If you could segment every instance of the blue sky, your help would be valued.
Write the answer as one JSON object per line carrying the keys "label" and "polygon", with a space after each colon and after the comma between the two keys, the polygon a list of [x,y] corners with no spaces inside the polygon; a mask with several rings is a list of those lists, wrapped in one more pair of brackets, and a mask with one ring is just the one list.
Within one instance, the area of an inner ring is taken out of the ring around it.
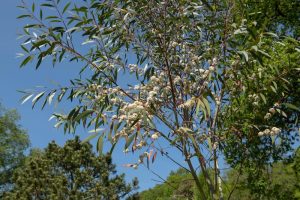
{"label": "blue sky", "polygon": [[[10,108],[16,108],[19,112],[21,116],[20,125],[27,130],[30,137],[32,148],[45,148],[50,141],[55,140],[58,144],[63,145],[66,140],[72,138],[74,135],[65,135],[62,129],[54,129],[54,121],[47,121],[54,111],[67,111],[70,106],[67,102],[54,106],[46,107],[42,112],[38,106],[32,111],[30,102],[21,105],[20,100],[22,95],[17,90],[31,89],[39,85],[52,87],[52,81],[62,84],[67,84],[69,79],[76,77],[80,68],[73,64],[65,63],[54,68],[50,64],[44,63],[37,72],[33,63],[28,65],[20,70],[19,65],[22,59],[16,57],[16,53],[21,52],[19,45],[21,41],[17,39],[17,34],[21,32],[24,22],[15,18],[22,13],[16,6],[21,2],[17,0],[1,1],[0,14],[0,23],[1,27],[0,36],[0,92],[0,100],[5,107]],[[138,154],[133,155],[131,154],[124,155],[121,144],[113,154],[113,159],[119,173],[125,173],[128,181],[134,177],[138,177],[141,190],[154,186],[157,183],[151,179],[159,179],[155,176],[144,167],[135,170],[130,168],[123,168],[123,164],[134,162],[138,160]],[[150,168],[164,178],[168,175],[170,171],[178,168],[162,156],[158,156],[156,162]],[[78,129],[77,135],[84,139],[88,134],[88,130]],[[180,154],[176,157],[180,158]],[[178,161],[183,164],[183,161]]]}

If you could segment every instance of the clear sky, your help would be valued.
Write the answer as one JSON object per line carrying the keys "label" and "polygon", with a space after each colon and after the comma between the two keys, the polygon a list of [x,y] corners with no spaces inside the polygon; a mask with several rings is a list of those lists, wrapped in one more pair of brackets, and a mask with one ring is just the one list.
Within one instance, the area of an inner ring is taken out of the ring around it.
{"label": "clear sky", "polygon": [[[32,148],[45,148],[50,141],[55,140],[58,144],[63,145],[66,140],[72,138],[72,135],[64,135],[63,130],[54,128],[54,121],[47,121],[54,111],[67,111],[70,106],[68,102],[55,106],[46,107],[42,112],[38,106],[32,111],[30,102],[21,105],[20,101],[21,95],[17,90],[31,89],[38,85],[49,86],[53,86],[51,82],[54,81],[63,85],[67,83],[69,79],[77,76],[80,67],[66,63],[57,67],[53,68],[51,64],[44,63],[37,72],[35,70],[34,63],[28,65],[20,70],[19,65],[22,59],[16,57],[16,53],[21,52],[19,45],[21,41],[17,39],[17,34],[21,32],[24,21],[15,19],[22,12],[16,7],[20,1],[16,0],[5,0],[1,2],[0,13],[0,26],[1,24],[0,38],[0,100],[5,107],[10,108],[16,108],[19,112],[21,116],[20,125],[27,130],[30,137]],[[129,163],[137,161],[139,153],[134,155],[130,154],[124,155],[121,144],[115,151],[113,155],[113,160],[117,167],[118,173],[125,173],[128,181],[134,177],[138,177],[141,190],[154,186],[157,182],[152,179],[159,180],[159,178],[154,175],[143,166],[137,170],[123,167],[123,164]],[[150,168],[164,178],[168,175],[170,171],[178,168],[164,157],[158,156],[156,162]],[[76,134],[80,135],[83,140],[88,134],[88,130],[79,129]],[[183,161],[178,161],[183,164]]]}

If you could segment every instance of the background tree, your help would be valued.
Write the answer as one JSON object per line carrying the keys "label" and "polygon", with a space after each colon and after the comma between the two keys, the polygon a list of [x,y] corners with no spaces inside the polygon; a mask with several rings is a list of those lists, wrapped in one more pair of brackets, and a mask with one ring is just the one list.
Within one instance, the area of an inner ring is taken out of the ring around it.
{"label": "background tree", "polygon": [[29,147],[29,138],[26,132],[18,123],[20,117],[16,110],[8,110],[2,107],[0,103],[0,197],[3,191],[8,191],[12,186],[12,175],[15,169],[23,163],[25,156],[24,154],[26,149]]}
{"label": "background tree", "polygon": [[[179,151],[186,162],[185,168],[193,177],[201,199],[223,199],[223,189],[219,166],[219,157],[223,154],[230,166],[237,167],[255,168],[258,176],[271,160],[279,160],[290,150],[295,138],[295,132],[298,126],[299,106],[298,98],[299,92],[299,41],[285,32],[279,36],[272,32],[271,23],[264,27],[264,17],[258,6],[251,6],[251,1],[205,1],[176,0],[154,1],[142,0],[138,1],[106,0],[100,2],[92,0],[74,4],[57,0],[49,0],[39,6],[22,4],[20,8],[24,9],[26,13],[18,18],[27,18],[33,21],[24,27],[24,42],[21,46],[26,56],[20,66],[24,66],[35,59],[37,69],[46,58],[51,58],[54,65],[67,60],[85,63],[80,71],[80,78],[72,80],[69,86],[26,94],[23,98],[23,102],[32,98],[33,107],[40,99],[43,107],[55,97],[59,103],[65,95],[71,101],[77,99],[79,103],[68,113],[56,113],[57,127],[62,126],[66,132],[74,132],[79,124],[94,130],[98,136],[98,150],[102,151],[103,141],[108,141],[113,149],[121,139],[125,139],[124,151],[142,151],[137,162],[129,165],[134,168],[144,162],[154,161],[158,151],[165,155],[166,149],[158,146],[156,140],[163,140],[171,146],[173,151]],[[198,177],[198,167],[205,180],[203,185]],[[286,27],[281,20],[276,25]],[[44,12],[47,7],[53,12]],[[209,193],[205,192],[205,188],[209,188]],[[208,172],[213,172],[212,178]]]}
{"label": "background tree", "polygon": [[14,184],[14,189],[4,195],[4,199],[90,199],[118,199],[128,197],[133,198],[133,190],[137,188],[137,181],[134,180],[133,185],[125,184],[124,175],[116,175],[115,167],[109,155],[97,157],[92,151],[92,146],[87,143],[81,143],[77,136],[74,140],[70,140],[62,147],[58,146],[55,142],[50,143],[44,152],[37,151],[27,159],[24,166],[15,172],[13,180]]}
{"label": "background tree", "polygon": [[[266,191],[263,185],[268,186],[268,182],[262,183],[263,172],[269,169],[274,162],[284,159],[285,153],[293,150],[292,146],[296,140],[299,126],[298,120],[300,103],[299,100],[299,68],[299,22],[299,2],[295,1],[242,1],[242,3],[236,3],[234,7],[234,18],[244,22],[248,34],[244,34],[242,29],[235,33],[244,37],[244,50],[251,56],[256,57],[256,62],[248,63],[245,68],[240,70],[241,74],[237,75],[238,80],[232,82],[234,85],[227,84],[231,87],[242,85],[248,89],[241,91],[232,96],[231,105],[226,108],[227,112],[222,121],[228,129],[227,139],[224,145],[224,150],[226,161],[240,172],[240,168],[249,175],[249,180],[252,180],[252,189],[259,191]],[[277,39],[266,39],[256,40],[260,37],[254,37],[260,32],[263,34],[268,34]],[[272,126],[281,129],[280,135],[268,134],[272,132]],[[263,52],[259,49],[265,45],[274,45],[274,47]],[[263,53],[262,57],[256,56]],[[254,137],[258,134],[261,137]],[[258,133],[253,129],[259,130]],[[256,189],[253,187],[257,185]]]}
{"label": "background tree", "polygon": [[180,169],[175,172],[171,172],[164,183],[156,185],[156,186],[148,190],[141,192],[140,195],[141,200],[168,200],[175,199],[173,200],[188,199],[193,199],[195,187],[194,181],[192,177],[187,171],[183,169]]}
{"label": "background tree", "polygon": [[[297,149],[291,158],[282,162],[273,163],[267,170],[264,170],[260,177],[255,176],[255,181],[251,180],[251,176],[248,175],[246,170],[241,173],[234,169],[226,170],[222,178],[224,181],[224,199],[241,200],[253,200],[257,199],[268,200],[284,200],[288,199],[293,200],[299,199],[299,179],[298,175],[300,171],[297,167],[299,164],[299,149]],[[140,193],[141,200],[152,200],[183,199],[199,199],[199,193],[196,189],[194,181],[190,174],[183,169],[180,169],[175,172],[171,172],[165,182]],[[205,182],[203,175],[199,175],[200,182]],[[204,191],[209,192],[208,187]]]}

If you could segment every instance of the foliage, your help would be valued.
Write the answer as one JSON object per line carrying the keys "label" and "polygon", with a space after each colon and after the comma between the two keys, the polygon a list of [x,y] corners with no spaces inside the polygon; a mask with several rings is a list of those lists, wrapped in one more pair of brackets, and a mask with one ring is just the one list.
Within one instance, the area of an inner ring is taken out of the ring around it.
{"label": "foliage", "polygon": [[155,187],[145,191],[141,192],[140,195],[141,200],[169,200],[173,199],[176,200],[185,199],[183,200],[189,199],[193,199],[193,194],[195,189],[194,185],[194,181],[192,177],[188,172],[183,169],[180,169],[175,172],[171,172],[167,179],[166,180],[163,184],[156,185]]}
{"label": "foliage", "polygon": [[11,187],[11,178],[13,173],[16,168],[20,166],[23,162],[25,157],[24,152],[29,146],[29,140],[28,136],[26,132],[18,123],[20,117],[16,110],[7,110],[0,105],[0,197],[2,192],[9,190]]}
{"label": "foliage", "polygon": [[296,176],[295,179],[296,177],[296,183],[295,198],[300,199],[300,149],[299,147],[295,154],[293,164],[292,166],[295,172]]}
{"label": "foliage", "polygon": [[[150,161],[154,162],[158,151],[166,155],[166,150],[157,145],[156,141],[164,140],[176,151],[180,152],[186,162],[186,167],[195,181],[201,199],[223,199],[222,182],[218,165],[219,155],[224,154],[227,161],[233,168],[241,164],[248,169],[256,169],[256,175],[260,174],[262,169],[273,160],[279,160],[290,150],[295,138],[295,132],[299,126],[299,63],[300,51],[295,22],[298,13],[294,12],[285,18],[276,17],[276,21],[266,20],[266,14],[272,13],[272,9],[267,9],[268,4],[264,3],[254,5],[249,1],[206,1],[174,0],[158,1],[108,0],[98,1],[92,0],[75,3],[56,0],[49,0],[44,3],[28,5],[24,2],[20,7],[25,10],[25,14],[18,17],[30,19],[30,24],[24,26],[23,42],[21,46],[26,56],[22,62],[21,67],[35,60],[37,69],[46,58],[52,59],[53,66],[66,60],[84,63],[79,78],[71,80],[69,86],[33,92],[27,92],[23,98],[23,103],[31,99],[33,107],[41,100],[42,107],[56,99],[59,103],[65,98],[71,101],[78,100],[79,104],[67,113],[55,113],[56,127],[63,126],[65,132],[74,132],[79,124],[92,129],[93,134],[87,140],[98,136],[97,148],[101,153],[105,141],[111,144],[111,152],[121,139],[125,140],[124,151],[141,152],[138,162],[127,165],[136,168],[146,160],[148,168]],[[275,5],[285,12],[290,11],[290,5],[285,1]],[[199,165],[205,181],[204,187],[195,171]],[[287,30],[276,34],[277,29],[281,26]],[[209,192],[205,192],[205,188],[209,188]],[[212,176],[207,172],[214,172]]]}
{"label": "foliage", "polygon": [[298,176],[300,168],[298,167],[299,163],[299,147],[294,153],[291,159],[288,159],[283,162],[272,163],[267,169],[263,171],[259,174],[251,173],[250,176],[248,175],[249,171],[242,169],[229,170],[226,176],[226,181],[228,184],[231,199],[277,199],[283,199],[281,200],[290,199],[299,199],[299,176]]}
{"label": "foliage", "polygon": [[[245,170],[241,171],[238,169],[231,169],[227,170],[223,178],[224,180],[224,199],[239,200],[253,200],[257,199],[266,200],[287,200],[285,199],[293,200],[299,199],[299,171],[300,173],[299,164],[299,148],[290,160],[283,162],[273,163],[268,169],[258,176],[254,175],[253,179],[257,179],[255,181],[251,180],[251,176],[249,176]],[[190,174],[183,169],[180,169],[175,172],[171,172],[169,176],[163,184],[156,185],[156,186],[140,193],[141,200],[147,200],[192,199],[199,199],[199,192],[195,188],[195,183]],[[203,184],[204,182],[203,175],[198,176]],[[209,192],[209,188],[206,188],[205,192]]]}
{"label": "foliage", "polygon": [[51,142],[43,152],[35,150],[31,157],[28,158],[24,166],[15,172],[13,180],[14,184],[14,187],[12,191],[4,195],[4,199],[119,199],[132,194],[133,189],[136,189],[137,183],[135,179],[134,185],[125,184],[124,175],[116,175],[115,167],[109,155],[98,157],[92,151],[92,146],[88,143],[81,143],[77,136],[74,140],[70,140],[62,147],[58,146],[55,142]]}
{"label": "foliage", "polygon": [[260,29],[264,29],[270,31],[276,32],[279,35],[292,35],[296,40],[298,36],[299,38],[300,32],[299,20],[300,18],[300,2],[296,0],[282,0],[280,1],[274,0],[254,1],[246,0],[242,0],[240,4],[236,4],[236,9],[239,9],[238,15],[234,16],[237,18],[246,18],[250,20],[255,19],[258,23]]}

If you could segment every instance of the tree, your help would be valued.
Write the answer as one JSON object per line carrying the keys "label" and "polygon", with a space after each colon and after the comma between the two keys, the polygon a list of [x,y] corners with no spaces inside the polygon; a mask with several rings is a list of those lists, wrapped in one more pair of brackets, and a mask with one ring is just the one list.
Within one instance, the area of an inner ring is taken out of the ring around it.
{"label": "tree", "polygon": [[295,156],[294,157],[292,166],[294,171],[295,171],[296,177],[296,183],[295,198],[300,199],[300,183],[299,185],[300,181],[300,149],[299,147],[295,153]]}
{"label": "tree", "polygon": [[0,197],[3,191],[8,191],[11,187],[12,182],[11,178],[13,173],[16,168],[20,166],[23,162],[25,157],[24,152],[29,146],[29,138],[26,132],[18,123],[20,117],[16,110],[8,110],[2,107],[0,103]]}
{"label": "tree", "polygon": [[[290,163],[286,163],[278,162],[280,163],[275,163],[261,174],[260,173],[260,178],[256,176],[252,178],[245,172],[241,175],[238,171],[231,169],[227,174],[227,178],[226,178],[228,189],[226,196],[233,200],[249,200],[254,199],[283,200],[287,199],[296,200],[295,194],[296,190],[297,180],[295,176],[295,172],[292,168]],[[239,177],[237,182],[237,176]],[[254,181],[253,179],[257,179]]]}
{"label": "tree", "polygon": [[[254,183],[245,172],[242,174],[235,169],[230,169],[225,172],[222,179],[224,180],[224,199],[241,200],[261,199],[264,200],[284,200],[288,199],[293,200],[299,199],[299,179],[298,175],[300,171],[298,167],[299,163],[299,149],[297,149],[291,158],[282,162],[273,163]],[[195,188],[195,183],[190,174],[181,168],[175,172],[171,172],[165,182],[140,193],[141,200],[187,199],[198,199],[198,192]],[[199,179],[204,182],[203,175],[199,175]],[[208,192],[209,188],[206,188],[205,192]],[[256,189],[260,188],[260,190]]]}
{"label": "tree", "polygon": [[81,143],[77,136],[74,140],[70,140],[62,147],[58,146],[55,142],[51,142],[43,153],[35,151],[35,156],[29,157],[24,166],[14,173],[14,189],[4,195],[4,199],[90,199],[118,199],[130,196],[132,192],[137,186],[136,180],[134,180],[134,185],[125,184],[124,175],[115,175],[116,173],[115,168],[109,155],[97,157],[92,151],[91,145],[87,143]]}
{"label": "tree", "polygon": [[195,187],[194,188],[195,183],[192,177],[187,171],[183,169],[180,169],[175,172],[171,172],[166,180],[161,184],[157,185],[153,188],[151,188],[140,193],[140,196],[141,200],[168,200],[172,199],[176,200],[185,199],[183,200],[189,199],[193,199]]}
{"label": "tree", "polygon": [[[76,4],[57,0],[50,0],[45,3],[28,5],[24,2],[20,7],[27,12],[18,18],[32,19],[31,23],[25,26],[22,47],[26,56],[20,67],[36,59],[36,68],[40,67],[45,58],[51,58],[54,65],[66,60],[85,63],[79,74],[85,77],[72,80],[69,86],[25,94],[23,103],[32,98],[33,106],[40,100],[43,107],[55,98],[59,103],[65,96],[72,102],[75,98],[80,102],[68,113],[54,113],[57,121],[56,127],[63,126],[66,132],[74,132],[79,124],[92,129],[96,132],[91,138],[98,136],[98,150],[102,151],[103,141],[109,141],[113,149],[121,139],[125,139],[124,151],[142,151],[138,161],[129,165],[134,168],[147,160],[147,165],[156,158],[158,152],[169,156],[155,141],[165,140],[174,150],[180,152],[186,162],[185,168],[192,176],[202,199],[223,199],[223,189],[219,166],[219,157],[223,154],[230,165],[257,169],[257,175],[273,160],[279,160],[290,150],[295,138],[295,132],[298,126],[299,100],[299,41],[285,32],[279,36],[273,32],[272,25],[286,27],[290,24],[278,19],[277,24],[265,19],[258,5],[253,6],[250,1],[199,1],[181,0],[151,1],[145,0],[137,1],[109,0],[97,1],[91,0]],[[198,166],[206,181],[202,184],[197,175]],[[55,14],[46,13],[44,8],[50,8]],[[213,177],[207,172],[213,170]],[[290,15],[289,20],[298,15]],[[205,187],[209,188],[209,193],[205,192]]]}

